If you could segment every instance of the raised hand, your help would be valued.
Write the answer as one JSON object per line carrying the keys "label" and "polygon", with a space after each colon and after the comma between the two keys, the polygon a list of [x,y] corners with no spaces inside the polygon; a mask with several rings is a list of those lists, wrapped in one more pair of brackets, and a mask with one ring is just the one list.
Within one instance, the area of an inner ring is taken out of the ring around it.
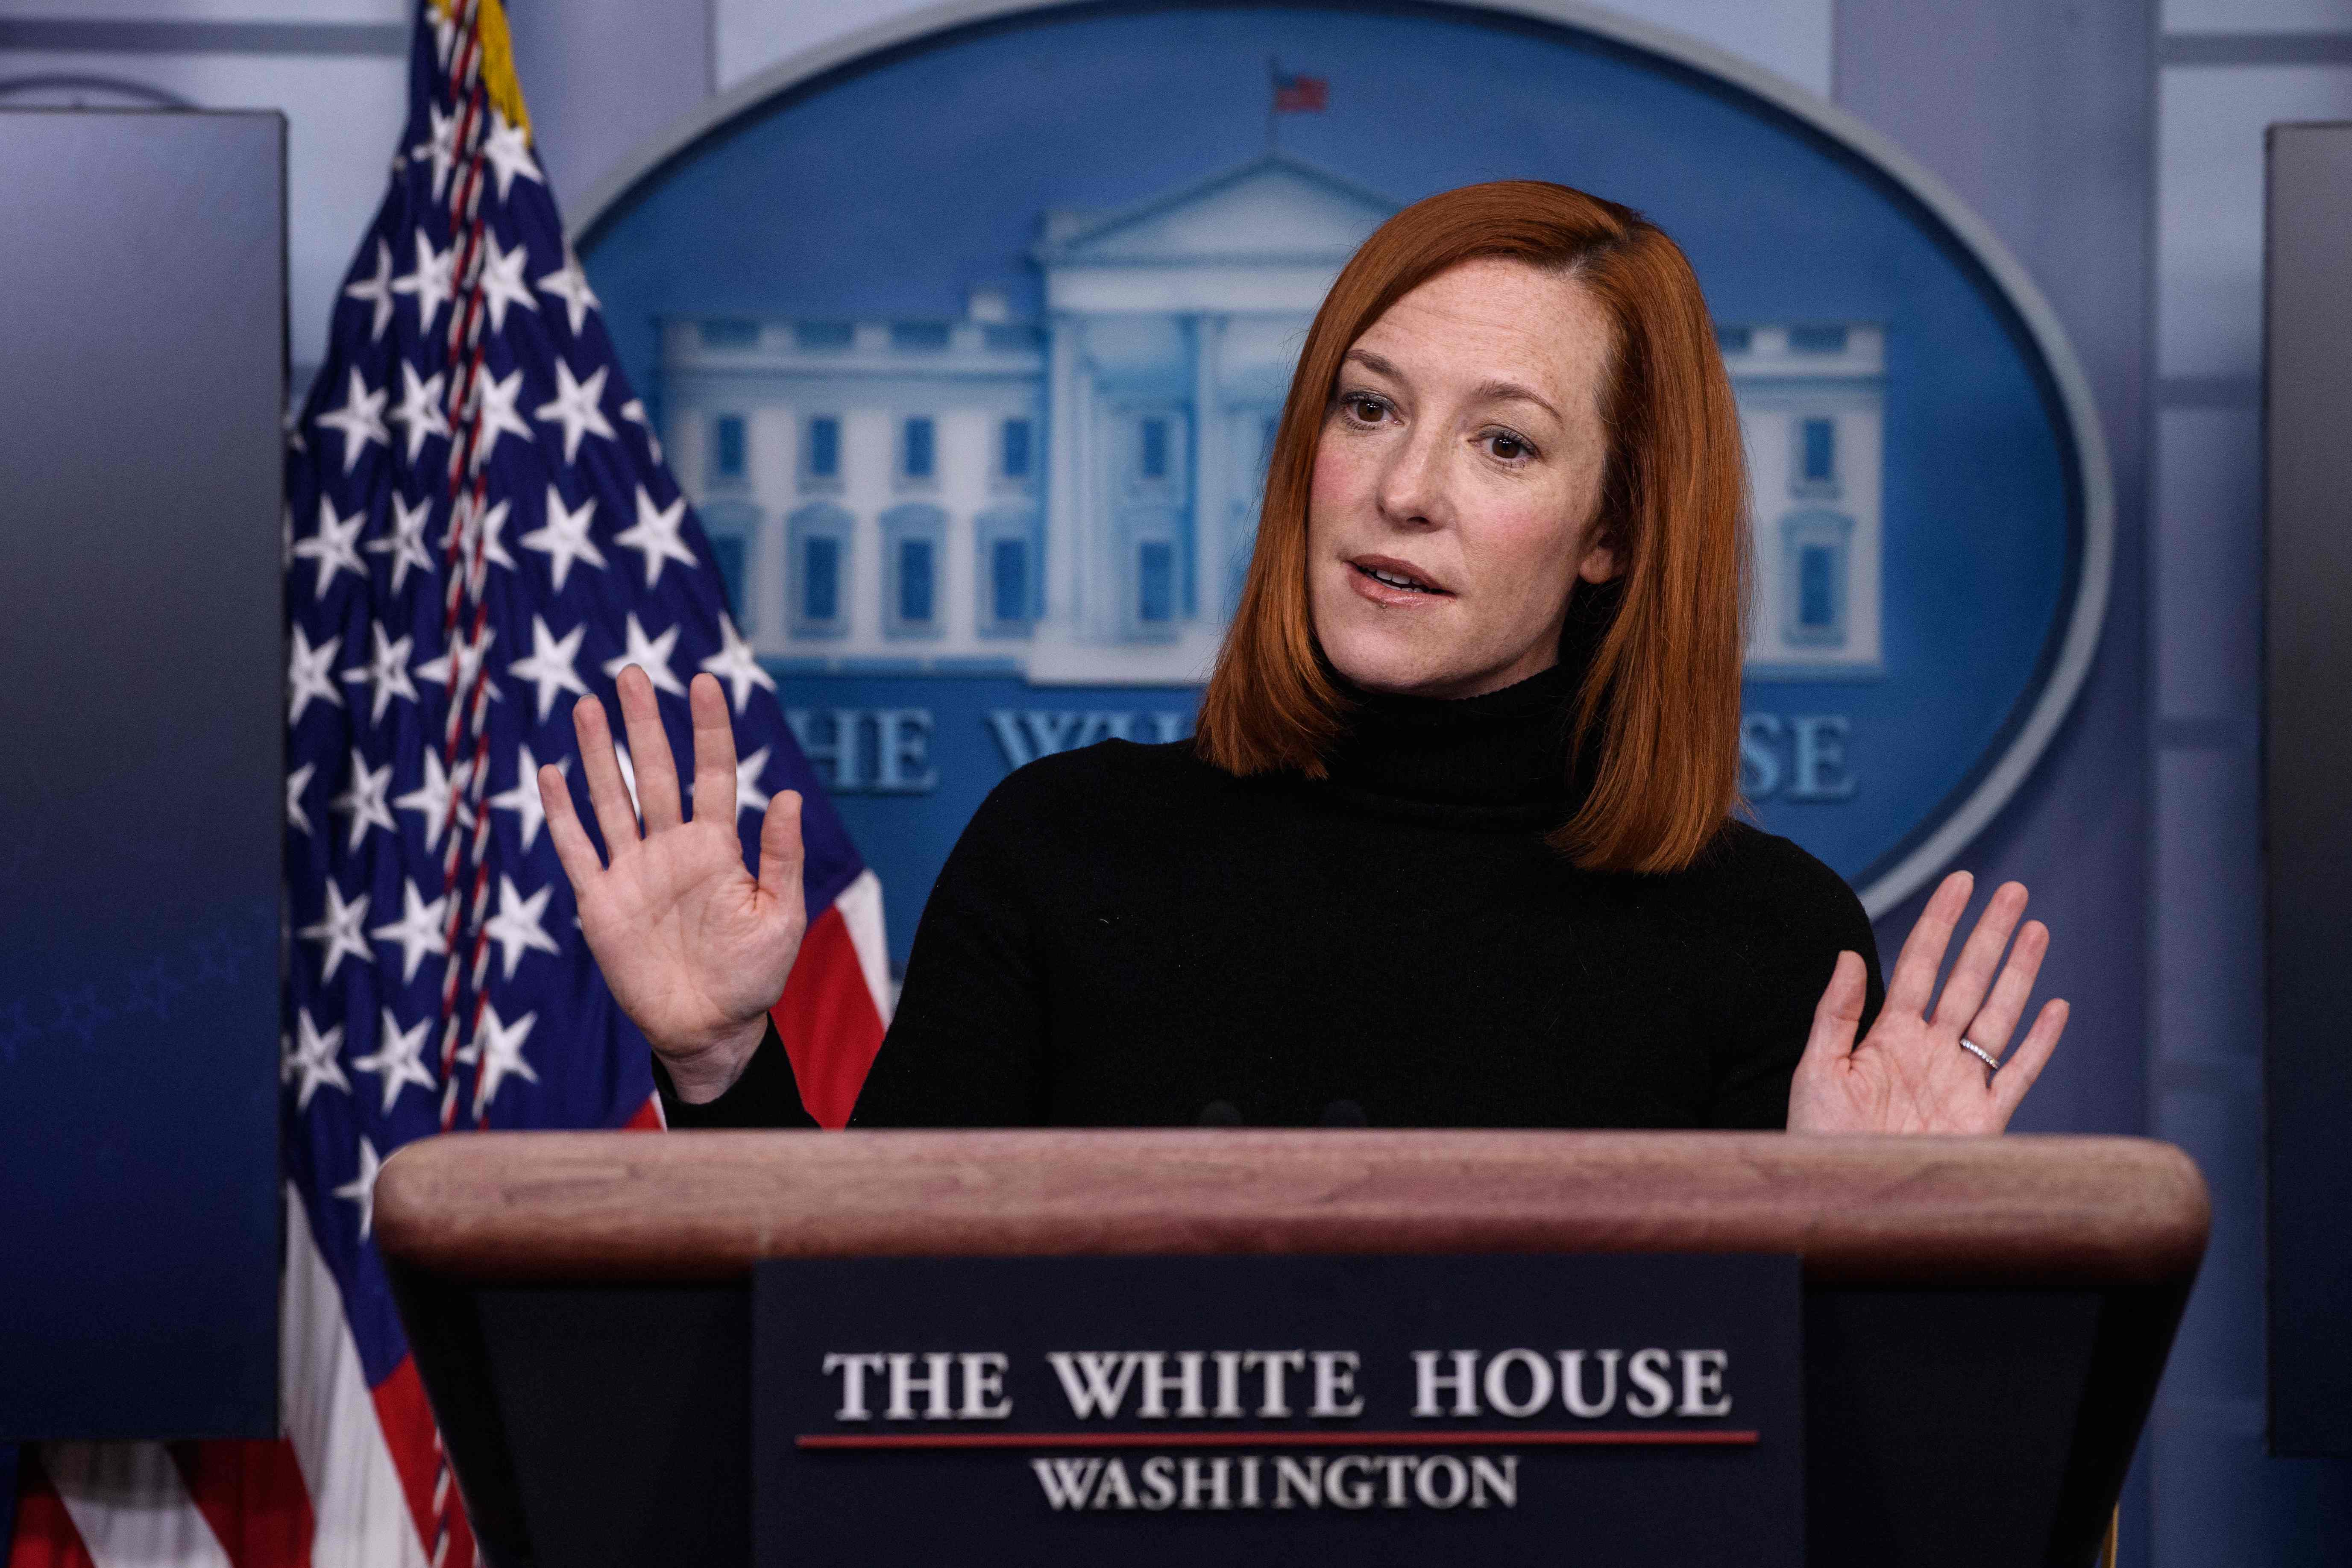
{"label": "raised hand", "polygon": [[603,864],[574,811],[568,784],[555,766],[541,767],[538,778],[550,832],[575,896],[583,931],[615,998],[661,1057],[679,1093],[690,1102],[715,1099],[737,1079],[764,1034],[764,1016],[781,994],[805,930],[799,795],[785,791],[772,797],[763,819],[757,880],[745,868],[737,826],[737,760],[727,703],[716,678],[699,673],[688,688],[695,764],[692,820],[683,820],[677,774],[648,676],[632,664],[616,682],[643,817],[643,832],[617,763],[604,708],[592,696],[574,708],[574,723],[591,801],[611,862]]}
{"label": "raised hand", "polygon": [[[1962,950],[1939,999],[1934,997],[1937,973],[1969,900],[1974,879],[1956,871],[1933,894],[1898,957],[1879,1016],[1859,1046],[1853,1042],[1864,1000],[1866,970],[1858,953],[1842,952],[1816,1010],[1812,1029],[1791,1086],[1788,1127],[1793,1131],[1998,1133],[2004,1127],[2053,1051],[2068,1019],[2068,1004],[2059,999],[2045,1004],[2013,1056],[2003,1058],[2048,947],[2049,932],[2040,921],[2016,927],[2028,901],[2025,887],[2012,881],[1999,888]],[[1964,1039],[2000,1066],[1995,1072],[1961,1043]],[[2017,941],[2004,966],[2000,959],[2014,930]]]}

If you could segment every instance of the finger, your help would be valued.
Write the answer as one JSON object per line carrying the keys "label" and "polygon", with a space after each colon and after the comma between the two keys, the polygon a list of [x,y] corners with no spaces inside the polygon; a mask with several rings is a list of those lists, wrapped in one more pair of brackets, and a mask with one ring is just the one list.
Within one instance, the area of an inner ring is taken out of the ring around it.
{"label": "finger", "polygon": [[1968,1037],[1999,1059],[2026,1007],[2048,947],[2049,930],[2040,921],[2030,921],[2019,931],[2016,942],[1989,1000],[1965,1026]]}
{"label": "finger", "polygon": [[[1977,1016],[2028,899],[2025,888],[2013,880],[1998,889],[1968,938],[1939,997],[1934,1021],[1938,1027],[1965,1032]],[[1985,1040],[1970,1036],[1976,1044],[1988,1045]]]}
{"label": "finger", "polygon": [[1838,954],[1830,981],[1820,998],[1799,1070],[1822,1071],[1851,1055],[1866,995],[1866,967],[1859,954],[1846,950]]}
{"label": "finger", "polygon": [[577,902],[585,889],[602,868],[602,864],[574,809],[567,782],[559,768],[550,763],[540,768],[537,777],[547,827]]}
{"label": "finger", "polygon": [[802,797],[797,792],[785,790],[772,798],[764,816],[761,829],[759,883],[767,893],[792,903],[803,897],[802,876],[805,854],[801,836]]}
{"label": "finger", "polygon": [[2072,1013],[2068,1002],[2054,998],[2043,1006],[2028,1034],[2013,1056],[1993,1078],[1992,1088],[2004,1126],[2053,1055]]}
{"label": "finger", "polygon": [[1968,901],[1974,880],[1969,872],[1958,871],[1948,876],[1930,898],[1903,947],[1887,987],[1885,1007],[1887,1012],[1924,1017],[1946,950]]}
{"label": "finger", "polygon": [[616,860],[639,842],[637,818],[614,754],[607,716],[600,700],[592,696],[583,697],[573,709],[574,723],[592,806],[606,847],[607,858]]}
{"label": "finger", "polygon": [[680,794],[675,763],[651,682],[642,668],[633,664],[622,669],[616,684],[633,761],[638,808],[647,835],[678,825],[682,821]]}
{"label": "finger", "polygon": [[695,767],[693,792],[694,818],[698,821],[713,820],[732,826],[737,805],[737,758],[729,708],[717,679],[706,673],[697,675],[689,686],[689,714],[692,725]]}

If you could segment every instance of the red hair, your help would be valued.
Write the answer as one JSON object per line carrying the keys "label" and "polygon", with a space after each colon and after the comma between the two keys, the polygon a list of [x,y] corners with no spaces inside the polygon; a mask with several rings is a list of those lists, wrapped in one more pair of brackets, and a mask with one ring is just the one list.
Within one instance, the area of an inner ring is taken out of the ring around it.
{"label": "red hair", "polygon": [[1301,350],[1270,458],[1257,537],[1238,605],[1202,700],[1195,743],[1203,758],[1237,775],[1288,770],[1318,778],[1349,709],[1314,634],[1307,594],[1307,509],[1318,444],[1345,353],[1397,300],[1445,269],[1475,258],[1508,258],[1578,280],[1601,307],[1614,332],[1600,405],[1611,438],[1594,538],[1615,552],[1617,600],[1577,698],[1574,756],[1590,755],[1591,791],[1551,842],[1587,869],[1662,872],[1687,868],[1720,830],[1737,804],[1742,626],[1748,551],[1744,449],[1735,405],[1698,281],[1677,245],[1633,210],[1555,184],[1509,180],[1432,195],[1397,214],[1366,240],[1332,285]]}

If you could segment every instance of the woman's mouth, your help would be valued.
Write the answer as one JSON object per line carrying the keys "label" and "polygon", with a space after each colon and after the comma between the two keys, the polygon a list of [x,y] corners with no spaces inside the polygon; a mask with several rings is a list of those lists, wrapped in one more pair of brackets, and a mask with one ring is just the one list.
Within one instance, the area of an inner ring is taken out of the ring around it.
{"label": "woman's mouth", "polygon": [[1400,595],[1409,597],[1448,597],[1450,594],[1402,563],[1387,558],[1359,558],[1348,563],[1360,589],[1370,595],[1387,601]]}

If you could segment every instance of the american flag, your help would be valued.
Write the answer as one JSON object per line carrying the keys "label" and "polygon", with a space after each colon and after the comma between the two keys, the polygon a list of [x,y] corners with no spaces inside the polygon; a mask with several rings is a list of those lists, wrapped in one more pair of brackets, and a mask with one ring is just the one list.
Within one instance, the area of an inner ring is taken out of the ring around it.
{"label": "american flag", "polygon": [[571,703],[587,693],[612,702],[614,676],[634,662],[652,679],[678,756],[692,755],[684,693],[698,670],[718,677],[737,716],[740,827],[751,866],[769,795],[802,791],[810,930],[776,1016],[813,1113],[839,1126],[879,1042],[887,1006],[880,894],[787,730],[772,680],[730,618],[709,544],[663,458],[646,407],[627,384],[536,159],[499,0],[423,0],[412,45],[409,115],[384,201],[337,299],[326,363],[289,426],[283,525],[288,626],[283,1145],[289,1213],[281,1331],[282,1438],[273,1442],[48,1446],[27,1456],[11,1564],[468,1564],[474,1545],[371,1239],[373,1184],[383,1160],[407,1141],[453,1129],[658,1126],[646,1045],[607,993],[576,923],[534,783],[538,764],[572,758]]}
{"label": "american flag", "polygon": [[1283,72],[1277,63],[1272,68],[1273,111],[1276,114],[1301,112],[1324,112],[1328,107],[1328,80],[1325,78]]}

